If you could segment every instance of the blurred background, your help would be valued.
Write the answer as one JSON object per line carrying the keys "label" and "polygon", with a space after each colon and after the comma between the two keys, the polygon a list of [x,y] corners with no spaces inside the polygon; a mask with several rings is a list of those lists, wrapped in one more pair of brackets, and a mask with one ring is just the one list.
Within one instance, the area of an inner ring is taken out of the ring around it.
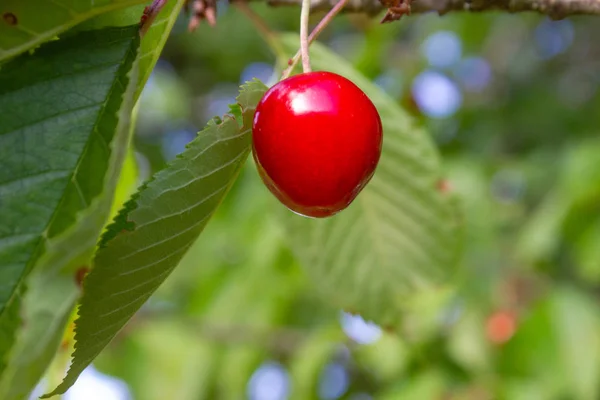
{"label": "blurred background", "polygon": [[[261,183],[251,161],[200,239],[176,271],[64,397],[68,400],[160,400],[241,399],[260,400],[310,399],[571,400],[600,400],[600,25],[598,17],[578,17],[556,22],[539,15],[479,14],[454,13],[441,17],[434,14],[416,15],[392,24],[378,25],[379,19],[356,15],[342,15],[321,35],[321,41],[348,60],[427,127],[440,149],[449,186],[462,200],[467,238],[459,277],[454,285],[460,289],[451,302],[430,299],[405,318],[405,332],[397,334],[328,306],[319,298],[291,252],[275,215],[270,212],[272,197]],[[142,96],[135,141],[139,174],[142,181],[179,153],[211,117],[227,112],[241,83],[255,77],[272,84],[276,78],[275,57],[244,13],[220,1],[217,27],[203,26],[193,34],[186,33],[187,19],[182,15]],[[298,31],[299,8],[270,8],[258,1],[250,6],[276,31]]]}

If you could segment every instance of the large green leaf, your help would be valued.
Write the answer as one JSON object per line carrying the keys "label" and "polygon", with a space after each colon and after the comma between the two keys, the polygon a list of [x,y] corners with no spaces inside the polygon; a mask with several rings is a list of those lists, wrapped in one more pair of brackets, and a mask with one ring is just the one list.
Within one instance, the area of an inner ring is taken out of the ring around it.
{"label": "large green leaf", "polygon": [[[337,305],[384,324],[392,324],[398,320],[398,312],[415,293],[444,285],[455,270],[460,239],[456,205],[451,196],[437,189],[442,173],[439,156],[431,140],[425,131],[417,126],[395,102],[341,58],[316,42],[311,48],[311,60],[315,69],[336,72],[351,80],[364,90],[377,107],[383,123],[384,137],[382,157],[373,179],[350,207],[334,217],[320,220],[303,218],[288,211],[286,221],[295,251],[322,290],[325,296]],[[291,55],[297,47],[297,36],[283,36],[284,45]]]}
{"label": "large green leaf", "polygon": [[[38,381],[54,355],[64,329],[64,323],[70,314],[76,299],[79,295],[79,290],[73,284],[72,271],[58,273],[40,270],[31,276],[27,295],[24,304],[23,318],[29,322],[21,328],[17,344],[11,357],[11,368],[0,383],[0,399],[19,399],[29,392]],[[138,53],[139,72],[133,78],[138,81],[131,83],[135,92],[134,101],[139,95],[153,67],[183,4],[183,0],[170,1],[161,12],[152,26],[143,38]],[[78,26],[77,31],[96,30],[115,25],[124,26],[137,24],[144,6],[122,9],[104,14]],[[14,319],[19,311],[19,305],[15,303],[11,309],[13,322],[2,325],[0,329],[0,354],[6,354],[14,340],[14,327],[18,324]],[[88,244],[91,248],[99,234],[100,221],[106,221],[106,210],[90,209],[89,214],[97,216],[97,222],[88,233]],[[114,180],[105,182],[105,201],[110,201]],[[124,109],[123,122],[129,118],[130,104]],[[90,53],[95,52],[95,43],[91,40],[87,49]],[[78,230],[70,237],[79,242]],[[80,223],[86,224],[86,218],[80,218]],[[70,238],[63,241],[68,247]],[[117,199],[117,204],[122,204],[121,200]],[[129,187],[123,187],[127,192]]]}
{"label": "large green leaf", "polygon": [[[65,330],[66,323],[73,314],[74,305],[80,294],[80,288],[76,286],[72,271],[56,271],[50,264],[44,267],[34,269],[27,279],[27,295],[23,302],[23,319],[29,323],[19,328],[19,335],[11,356],[9,367],[0,383],[0,398],[4,400],[21,400],[31,391],[40,380],[52,360],[63,369],[68,361],[64,354],[56,357],[58,345],[71,337],[70,326]],[[116,214],[137,187],[137,169],[131,146],[123,164],[112,202],[110,215]],[[128,92],[130,101],[137,85],[133,80],[129,85]],[[107,182],[105,187],[108,194],[113,190],[114,182]],[[132,120],[130,124],[131,133],[136,123]],[[110,202],[110,193],[104,199]],[[79,223],[85,223],[85,219],[81,218]],[[98,237],[99,231],[92,234]],[[58,352],[67,352],[61,348]],[[101,215],[106,215],[104,209]],[[134,73],[130,77],[135,78]]]}
{"label": "large green leaf", "polygon": [[35,47],[55,37],[69,28],[94,16],[114,10],[124,8],[136,4],[147,3],[147,0],[24,0],[3,0],[0,4],[0,15],[13,15],[14,23],[9,24],[2,20],[0,24],[0,62],[6,59],[17,55]]}
{"label": "large green leaf", "polygon": [[222,120],[213,119],[180,156],[169,166],[156,174],[149,182],[145,184],[121,212],[104,236],[94,261],[94,267],[84,284],[84,292],[76,325],[76,342],[72,365],[64,381],[48,396],[63,393],[73,384],[79,375],[110,341],[166,278],[197,238],[233,183],[250,150],[251,138],[250,130],[254,109],[266,88],[261,82],[253,81],[242,88],[238,102]]}
{"label": "large green leaf", "polygon": [[3,332],[11,332],[0,344],[3,360],[12,346],[17,325],[14,316],[27,274],[35,267],[54,273],[72,273],[73,269],[88,262],[94,250],[97,238],[106,222],[112,200],[112,194],[128,143],[128,123],[133,103],[134,90],[126,91],[140,40],[135,27],[87,32],[44,46],[33,56],[23,56],[4,66],[0,74],[0,144],[0,204],[0,324]]}

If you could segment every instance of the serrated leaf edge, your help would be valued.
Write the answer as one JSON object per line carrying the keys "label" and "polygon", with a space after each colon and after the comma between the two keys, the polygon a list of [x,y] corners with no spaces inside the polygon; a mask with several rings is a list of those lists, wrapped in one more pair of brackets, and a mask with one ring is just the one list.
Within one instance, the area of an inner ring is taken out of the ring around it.
{"label": "serrated leaf edge", "polygon": [[[142,192],[146,189],[163,174],[166,174],[170,167],[178,161],[184,159],[184,152],[191,147],[194,141],[185,146],[185,150],[166,166],[155,174],[139,187],[137,191],[125,205],[115,218],[113,223],[109,225],[105,234],[100,242],[103,249],[124,229],[131,231],[135,231],[135,224],[127,220],[128,215],[132,212],[137,209],[138,205],[137,201]],[[81,309],[81,305],[78,306],[78,317],[75,322],[75,341],[74,350],[70,367],[62,383],[57,386],[53,391],[42,396],[39,398],[48,398],[56,395],[65,393],[76,380],[79,375],[83,370],[77,372],[73,372],[79,348],[78,335],[79,337],[78,322],[82,318]],[[236,99],[238,104],[244,111],[253,108],[249,106],[248,101],[244,96],[251,93],[253,85],[261,85],[263,92],[266,87],[259,79],[254,79],[241,86],[240,93]],[[196,138],[205,130],[213,126],[218,125],[214,119],[208,122],[206,127],[200,132]],[[101,342],[94,345],[99,348],[97,355],[109,342]],[[225,114],[221,123],[228,119],[236,120],[236,116],[229,114]],[[83,290],[86,291],[86,283],[95,270],[92,270],[84,282]],[[89,365],[94,358],[83,360],[82,364]],[[246,126],[246,121],[244,121],[243,130],[250,130],[252,126]],[[226,191],[231,187],[236,178],[230,182]],[[125,326],[126,321],[118,321]],[[71,377],[72,373],[76,373],[75,377]],[[188,251],[189,246],[183,250]],[[215,210],[219,207],[216,205]]]}

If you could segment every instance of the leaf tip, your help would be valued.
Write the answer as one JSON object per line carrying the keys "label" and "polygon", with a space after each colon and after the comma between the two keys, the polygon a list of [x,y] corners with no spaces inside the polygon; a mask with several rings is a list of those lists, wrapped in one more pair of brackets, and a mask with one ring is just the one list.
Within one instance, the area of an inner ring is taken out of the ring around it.
{"label": "leaf tip", "polygon": [[257,78],[253,78],[252,80],[248,81],[241,86],[239,94],[236,99],[237,104],[241,107],[242,111],[247,110],[245,109],[255,108],[259,101],[263,96],[267,88],[265,84]]}

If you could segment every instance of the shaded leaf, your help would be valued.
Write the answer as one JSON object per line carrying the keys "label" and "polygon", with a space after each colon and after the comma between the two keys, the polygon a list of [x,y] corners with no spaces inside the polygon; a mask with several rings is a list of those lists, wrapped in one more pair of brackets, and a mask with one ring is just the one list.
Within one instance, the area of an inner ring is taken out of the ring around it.
{"label": "shaded leaf", "polygon": [[[133,68],[139,42],[137,28],[119,28],[81,33],[68,39],[43,46],[32,56],[23,56],[5,65],[0,73],[0,108],[4,111],[0,117],[0,222],[0,324],[4,331],[17,328],[13,317],[16,297],[21,295],[26,275],[33,269],[47,269],[50,274],[71,274],[76,267],[88,264],[109,213],[113,193],[128,143],[129,118],[133,105],[133,90],[127,91],[130,72]],[[12,342],[3,340],[0,344],[5,357]],[[88,51],[91,43],[95,48],[93,52]]]}
{"label": "shaded leaf", "polygon": [[146,3],[147,0],[29,0],[3,0],[0,4],[0,15],[10,14],[14,16],[14,24],[0,23],[0,62],[31,49],[53,38],[77,24],[97,15],[137,4]]}
{"label": "shaded leaf", "polygon": [[84,283],[84,292],[76,325],[76,342],[72,365],[63,383],[46,397],[64,392],[72,385],[83,370],[102,350],[166,278],[197,238],[233,183],[250,150],[251,139],[250,130],[255,107],[267,87],[258,81],[253,81],[242,88],[237,104],[231,107],[241,109],[243,113],[242,125],[231,115],[226,115],[219,124],[213,119],[198,136],[176,160],[146,183],[123,209],[104,235],[94,261],[94,268]]}
{"label": "shaded leaf", "polygon": [[19,313],[22,303],[22,299],[25,289],[24,285],[20,285],[15,292],[11,299],[6,305],[0,320],[0,373],[2,373],[7,366],[8,356],[16,338],[17,329],[20,323],[20,318]]}
{"label": "shaded leaf", "polygon": [[[377,107],[383,123],[384,139],[381,161],[372,180],[349,208],[331,218],[319,220],[307,219],[288,212],[286,221],[295,251],[322,290],[325,296],[337,305],[383,324],[397,323],[398,311],[414,293],[435,288],[446,283],[455,271],[460,240],[457,210],[452,197],[437,189],[442,172],[439,157],[429,136],[410,119],[393,100],[355,70],[345,61],[317,43],[311,47],[311,60],[315,70],[328,70],[345,76],[364,90]],[[294,52],[298,42],[295,36],[284,36],[284,43],[290,54]]]}

